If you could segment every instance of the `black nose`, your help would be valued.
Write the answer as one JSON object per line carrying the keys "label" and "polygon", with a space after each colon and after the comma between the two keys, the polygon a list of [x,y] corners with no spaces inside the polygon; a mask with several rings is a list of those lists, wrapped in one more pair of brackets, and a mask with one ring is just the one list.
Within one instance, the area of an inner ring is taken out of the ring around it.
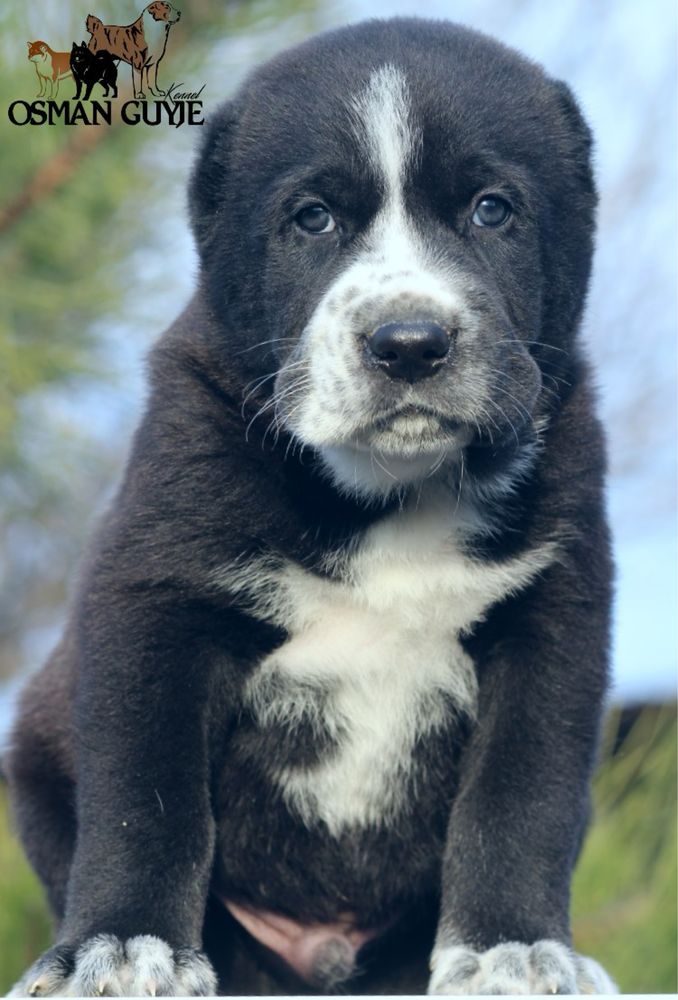
{"label": "black nose", "polygon": [[436,323],[425,321],[404,321],[387,323],[379,327],[367,340],[371,361],[384,370],[390,377],[411,382],[433,375],[442,365],[449,352],[451,339],[450,334]]}

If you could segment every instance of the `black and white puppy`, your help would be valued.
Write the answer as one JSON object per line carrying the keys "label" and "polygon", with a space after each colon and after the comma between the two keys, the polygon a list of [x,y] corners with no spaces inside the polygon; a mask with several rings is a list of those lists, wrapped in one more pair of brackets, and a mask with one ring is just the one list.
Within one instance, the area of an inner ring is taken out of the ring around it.
{"label": "black and white puppy", "polygon": [[25,692],[7,767],[21,836],[59,922],[58,943],[24,976],[13,995],[272,993],[309,991],[473,993],[613,992],[614,986],[599,965],[570,951],[569,884],[584,829],[607,671],[610,556],[602,493],[604,450],[577,334],[589,276],[596,200],[590,165],[590,136],[569,89],[514,52],[479,34],[449,24],[408,19],[370,22],[326,34],[279,56],[255,73],[210,122],[190,186],[191,213],[201,260],[200,290],[151,355],[151,395],[119,492],[88,555],[65,639]]}

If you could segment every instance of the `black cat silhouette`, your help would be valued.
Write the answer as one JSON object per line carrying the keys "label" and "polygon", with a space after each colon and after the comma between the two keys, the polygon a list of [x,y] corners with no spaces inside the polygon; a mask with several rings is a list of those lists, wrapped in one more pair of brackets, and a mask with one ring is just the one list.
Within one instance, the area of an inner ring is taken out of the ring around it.
{"label": "black cat silhouette", "polygon": [[84,99],[89,100],[92,89],[95,83],[100,83],[104,89],[105,96],[109,97],[109,87],[113,88],[111,97],[117,97],[117,61],[108,50],[100,50],[96,53],[91,52],[84,41],[79,45],[73,43],[70,58],[70,65],[72,73],[77,85],[75,100],[80,99],[81,87],[85,87]]}

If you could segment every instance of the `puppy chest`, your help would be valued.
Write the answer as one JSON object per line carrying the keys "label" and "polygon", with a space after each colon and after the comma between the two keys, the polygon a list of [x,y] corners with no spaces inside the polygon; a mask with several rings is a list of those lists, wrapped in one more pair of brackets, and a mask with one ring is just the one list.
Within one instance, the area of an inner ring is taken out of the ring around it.
{"label": "puppy chest", "polygon": [[464,553],[450,516],[435,510],[392,514],[370,530],[359,548],[342,562],[335,577],[320,576],[290,562],[249,567],[230,577],[230,587],[241,590],[256,614],[284,628],[288,639],[256,667],[244,691],[245,708],[254,728],[259,728],[265,769],[278,786],[289,808],[310,825],[322,820],[337,834],[347,827],[387,823],[405,806],[413,788],[426,779],[426,748],[440,745],[440,734],[475,714],[477,687],[475,667],[459,641],[500,597],[528,581],[544,562],[532,553],[503,564],[477,562]]}
{"label": "puppy chest", "polygon": [[453,628],[444,626],[442,608],[434,608],[418,597],[403,597],[388,608],[371,606],[342,591],[318,603],[305,625],[257,667],[244,695],[256,727],[269,735],[268,747],[277,746],[280,757],[273,773],[289,807],[310,825],[320,818],[337,834],[346,826],[380,824],[402,808],[415,769],[415,747],[422,748],[461,714],[473,715],[476,697],[475,671]]}

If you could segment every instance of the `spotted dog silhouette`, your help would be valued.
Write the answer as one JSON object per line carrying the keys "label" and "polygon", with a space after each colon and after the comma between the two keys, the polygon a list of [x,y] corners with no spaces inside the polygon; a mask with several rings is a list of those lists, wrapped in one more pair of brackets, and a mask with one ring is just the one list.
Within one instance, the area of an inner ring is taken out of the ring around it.
{"label": "spotted dog silhouette", "polygon": [[55,52],[45,41],[37,40],[32,42],[28,41],[28,60],[34,63],[40,87],[37,97],[56,98],[60,81],[72,75],[70,64],[70,52]]}
{"label": "spotted dog silhouette", "polygon": [[180,17],[180,12],[164,0],[155,0],[145,7],[135,22],[125,26],[105,25],[97,16],[90,14],[86,20],[86,28],[90,35],[89,50],[94,53],[104,50],[131,66],[135,99],[144,99],[146,88],[153,97],[163,97],[165,92],[158,89],[157,80],[158,67],[164,55],[170,28]]}

